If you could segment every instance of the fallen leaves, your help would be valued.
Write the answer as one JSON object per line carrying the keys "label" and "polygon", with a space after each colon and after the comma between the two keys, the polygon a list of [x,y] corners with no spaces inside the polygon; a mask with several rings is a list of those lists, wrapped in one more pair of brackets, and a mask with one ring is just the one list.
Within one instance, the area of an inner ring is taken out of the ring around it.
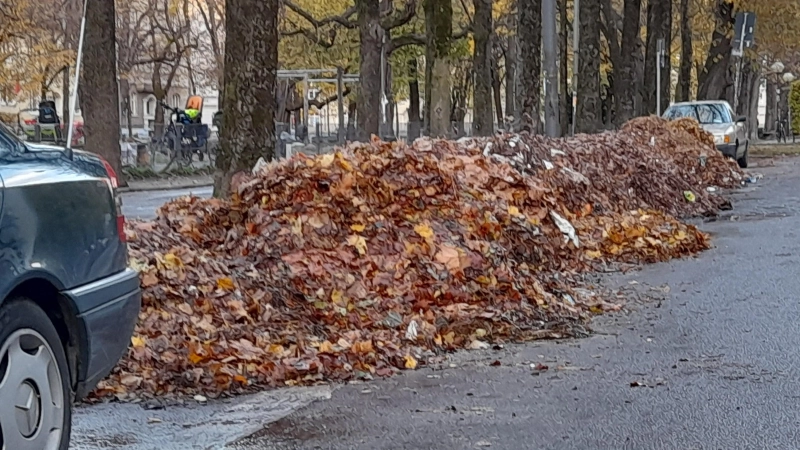
{"label": "fallen leaves", "polygon": [[[541,136],[509,135],[453,141],[422,139],[413,144],[372,142],[352,145],[334,154],[310,157],[301,154],[239,178],[231,201],[183,198],[164,205],[156,222],[128,224],[130,255],[141,275],[143,307],[130,352],[110,377],[98,386],[95,396],[113,395],[123,400],[141,396],[184,394],[213,397],[267,387],[389,376],[399,369],[416,369],[431,363],[443,352],[463,348],[484,349],[513,340],[560,338],[577,334],[591,316],[620,308],[580,286],[577,274],[615,264],[661,261],[698,252],[710,246],[707,236],[673,216],[713,213],[722,201],[704,188],[709,185],[731,188],[742,173],[715,150],[706,135],[684,122],[667,124],[659,119],[636,119],[619,132],[554,141]],[[697,193],[694,203],[684,200],[685,190]],[[533,373],[549,370],[540,364]]]}

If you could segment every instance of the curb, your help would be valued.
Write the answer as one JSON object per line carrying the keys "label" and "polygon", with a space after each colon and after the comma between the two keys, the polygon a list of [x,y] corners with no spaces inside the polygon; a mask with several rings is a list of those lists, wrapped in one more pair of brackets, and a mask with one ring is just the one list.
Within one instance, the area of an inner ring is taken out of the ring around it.
{"label": "curb", "polygon": [[210,187],[213,186],[213,182],[205,182],[203,183],[189,183],[169,185],[168,186],[160,185],[149,186],[133,187],[121,187],[117,189],[118,193],[146,192],[151,191],[161,191],[185,189]]}

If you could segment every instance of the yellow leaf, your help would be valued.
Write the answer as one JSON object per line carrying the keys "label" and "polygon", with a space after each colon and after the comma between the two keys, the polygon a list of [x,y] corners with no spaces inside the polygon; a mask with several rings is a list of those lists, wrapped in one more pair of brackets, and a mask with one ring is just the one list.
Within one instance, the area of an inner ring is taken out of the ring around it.
{"label": "yellow leaf", "polygon": [[508,214],[514,216],[520,216],[521,214],[519,210],[516,206],[510,205],[509,205],[507,209],[508,209]]}
{"label": "yellow leaf", "polygon": [[353,167],[352,166],[347,160],[341,159],[339,161],[340,166],[345,170],[348,171],[352,171]]}
{"label": "yellow leaf", "polygon": [[320,165],[323,168],[327,168],[331,166],[333,164],[335,156],[334,154],[324,154],[326,155],[322,155],[319,159]]}
{"label": "yellow leaf", "polygon": [[350,227],[352,231],[359,232],[360,232],[364,231],[365,227],[363,224],[354,224]]}
{"label": "yellow leaf", "polygon": [[365,238],[361,236],[357,235],[352,235],[348,237],[348,244],[356,248],[356,249],[360,255],[365,255],[367,251],[367,246]]}
{"label": "yellow leaf", "polygon": [[144,347],[146,343],[146,339],[142,337],[138,336],[134,336],[131,338],[131,342],[133,346],[133,347],[138,348]]}
{"label": "yellow leaf", "polygon": [[602,253],[600,251],[594,250],[588,250],[587,252],[586,250],[586,254],[589,258],[596,259],[600,258],[602,257]]}
{"label": "yellow leaf", "polygon": [[333,290],[331,294],[331,300],[334,304],[338,304],[342,301],[343,297],[343,292],[339,290]]}
{"label": "yellow leaf", "polygon": [[404,364],[406,369],[412,369],[410,370],[416,369],[417,365],[417,361],[414,357],[410,355],[406,355],[404,358],[405,360],[405,364]]}
{"label": "yellow leaf", "polygon": [[443,343],[443,339],[441,335],[437,334],[434,338],[434,341],[436,345],[441,346]]}
{"label": "yellow leaf", "polygon": [[277,356],[283,356],[283,355],[285,351],[283,346],[279,344],[272,344],[268,347],[268,351],[273,354]]}
{"label": "yellow leaf", "polygon": [[432,228],[427,224],[419,224],[414,227],[415,232],[421,237],[425,239],[431,239],[434,235]]}
{"label": "yellow leaf", "polygon": [[235,289],[235,287],[234,283],[232,279],[227,277],[225,278],[221,278],[217,280],[217,287],[224,290],[231,291]]}
{"label": "yellow leaf", "polygon": [[292,233],[298,236],[302,236],[303,235],[302,226],[302,221],[300,217],[291,220],[292,226]]}
{"label": "yellow leaf", "polygon": [[319,353],[335,353],[332,342],[327,341],[327,340],[320,344],[320,345],[318,349]]}
{"label": "yellow leaf", "polygon": [[183,266],[182,260],[179,257],[172,253],[168,253],[162,257],[156,256],[157,261],[165,268],[170,269],[182,268]]}

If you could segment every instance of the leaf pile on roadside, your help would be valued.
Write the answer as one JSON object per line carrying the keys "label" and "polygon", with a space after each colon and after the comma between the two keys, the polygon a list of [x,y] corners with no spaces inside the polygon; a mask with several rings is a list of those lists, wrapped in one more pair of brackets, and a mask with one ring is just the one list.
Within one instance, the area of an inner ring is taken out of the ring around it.
{"label": "leaf pile on roadside", "polygon": [[[448,350],[486,348],[489,342],[570,336],[574,328],[595,314],[620,308],[581,287],[580,274],[610,263],[656,262],[695,253],[709,247],[708,236],[674,218],[670,213],[711,212],[715,204],[702,188],[709,176],[680,174],[681,166],[660,146],[645,148],[627,131],[563,140],[514,135],[456,141],[421,139],[411,145],[373,141],[312,158],[302,155],[261,168],[257,174],[237,176],[231,200],[183,198],[162,206],[157,221],[129,223],[128,231],[132,264],[140,270],[145,300],[130,352],[94,394],[122,399],[169,394],[204,394],[212,397],[266,387],[383,376],[431,363]],[[707,142],[679,137],[686,158],[707,150]],[[709,157],[703,169],[717,172],[735,171],[725,160]],[[678,189],[697,190],[701,199],[689,208]],[[668,138],[677,131],[655,129]],[[521,157],[509,151],[526,147]]]}

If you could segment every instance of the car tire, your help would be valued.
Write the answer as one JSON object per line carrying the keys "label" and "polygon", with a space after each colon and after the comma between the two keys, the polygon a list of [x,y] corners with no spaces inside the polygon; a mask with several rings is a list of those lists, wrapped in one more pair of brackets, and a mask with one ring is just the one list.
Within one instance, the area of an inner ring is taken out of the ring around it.
{"label": "car tire", "polygon": [[8,301],[0,307],[0,448],[19,450],[68,450],[71,431],[71,420],[72,392],[70,388],[70,375],[64,349],[55,327],[45,312],[30,299],[19,298]]}
{"label": "car tire", "polygon": [[738,160],[737,158],[737,162],[740,168],[747,168],[748,166],[749,143],[750,142],[746,143],[745,149],[743,154]]}

